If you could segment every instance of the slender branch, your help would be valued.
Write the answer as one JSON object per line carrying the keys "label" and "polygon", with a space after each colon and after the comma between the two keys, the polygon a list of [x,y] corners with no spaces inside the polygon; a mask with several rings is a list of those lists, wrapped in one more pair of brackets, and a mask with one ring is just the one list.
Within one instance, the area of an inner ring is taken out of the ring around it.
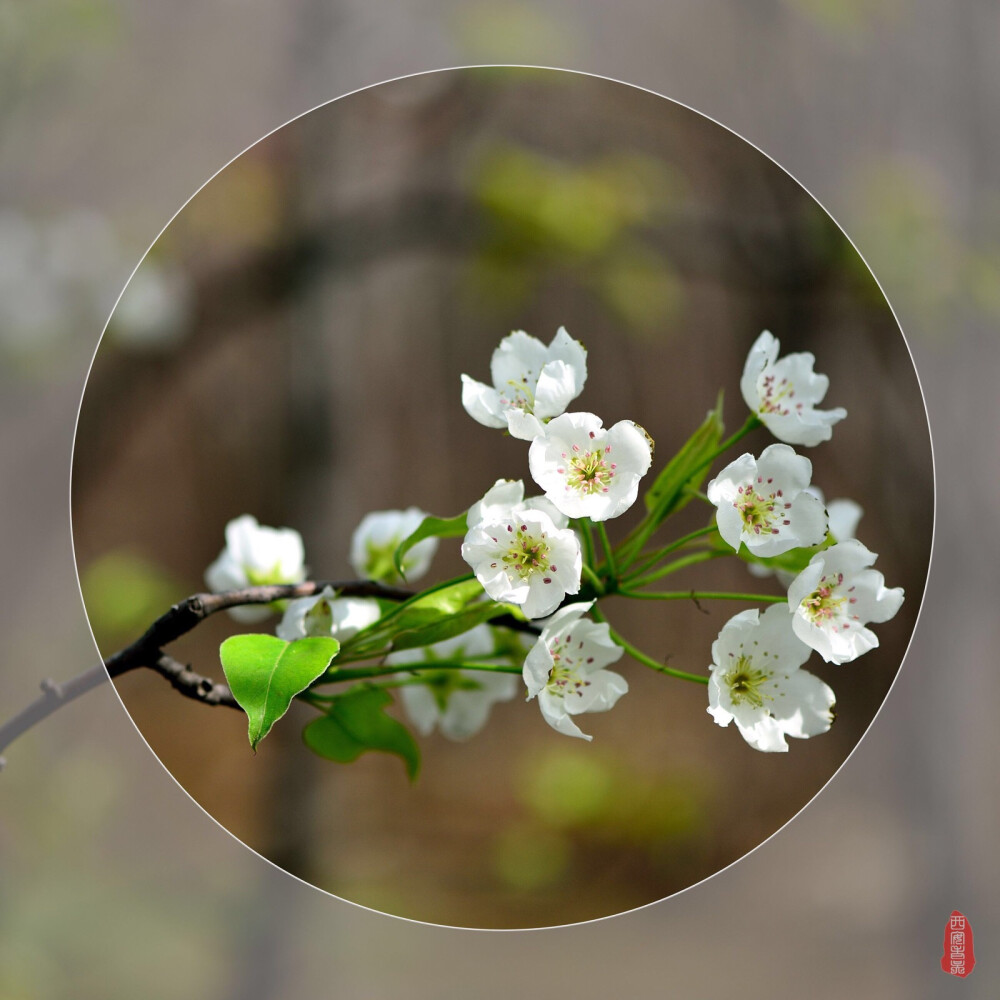
{"label": "slender branch", "polygon": [[308,581],[304,583],[250,587],[218,594],[202,593],[196,594],[176,604],[154,621],[142,636],[126,648],[109,656],[105,662],[109,674],[114,677],[139,667],[151,667],[157,661],[161,648],[190,631],[212,614],[234,607],[253,604],[268,604],[280,600],[314,596],[327,587],[333,588],[340,596],[359,597],[381,597],[388,600],[405,601],[414,596],[412,591],[390,587],[370,581]]}
{"label": "slender branch", "polygon": [[623,577],[623,582],[627,582],[643,574],[663,557],[695,540],[717,532],[717,525],[713,523],[707,526],[689,533],[650,554],[648,558],[644,559],[641,565],[633,569]]}
{"label": "slender branch", "polygon": [[[410,590],[383,585],[373,581],[351,580],[347,581],[307,581],[301,583],[250,587],[218,594],[198,593],[176,604],[155,620],[136,641],[107,657],[102,665],[91,668],[62,684],[48,679],[42,682],[42,695],[0,726],[0,753],[17,738],[61,707],[107,680],[141,668],[149,669],[166,679],[179,694],[208,705],[239,708],[227,685],[203,676],[163,652],[163,647],[189,632],[211,615],[230,608],[314,596],[330,586],[339,596],[376,598],[405,603],[427,593],[417,594]],[[492,624],[537,636],[539,627],[509,614],[492,619]],[[357,676],[377,676],[366,669]],[[0,770],[5,761],[0,756]],[[443,587],[456,581],[447,581]]]}
{"label": "slender branch", "polygon": [[[103,665],[89,669],[71,680],[59,684],[49,678],[41,682],[42,695],[16,715],[0,726],[0,754],[18,737],[61,707],[107,680],[107,673]],[[0,770],[5,765],[4,759],[0,755]]]}
{"label": "slender branch", "polygon": [[632,598],[654,600],[683,600],[687,599],[696,601],[703,600],[733,600],[766,603],[783,603],[787,601],[787,596],[766,595],[747,593],[717,592],[707,592],[694,590],[670,592],[642,592],[630,590],[621,590],[619,595]]}

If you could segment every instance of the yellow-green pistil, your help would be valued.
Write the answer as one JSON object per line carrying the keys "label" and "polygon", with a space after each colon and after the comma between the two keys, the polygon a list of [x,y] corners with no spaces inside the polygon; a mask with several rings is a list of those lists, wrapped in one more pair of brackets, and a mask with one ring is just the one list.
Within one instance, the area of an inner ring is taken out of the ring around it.
{"label": "yellow-green pistil", "polygon": [[[568,471],[565,466],[557,468],[558,474],[565,475],[568,487],[586,495],[609,492],[610,484],[614,477],[617,465],[610,460],[611,445],[607,445],[585,452],[575,443],[572,447],[572,454],[564,452],[561,456],[568,466]],[[590,437],[594,439],[595,433],[590,431]]]}
{"label": "yellow-green pistil", "polygon": [[771,677],[771,673],[754,667],[752,657],[741,654],[736,659],[735,665],[724,675],[724,681],[730,692],[730,696],[734,705],[746,703],[755,708],[762,708],[765,700],[772,700],[770,696],[764,694],[761,689]]}
{"label": "yellow-green pistil", "polygon": [[842,610],[846,603],[855,603],[857,598],[836,594],[835,590],[843,581],[843,573],[822,577],[817,587],[808,597],[803,600],[802,605],[807,616],[817,623],[828,622],[835,618]]}
{"label": "yellow-green pistil", "polygon": [[[765,482],[762,476],[758,476],[756,482],[738,487],[738,496],[733,505],[740,513],[746,531],[759,535],[781,533],[778,525],[787,526],[790,522],[784,515],[791,507],[791,502],[784,501],[782,489],[777,489],[770,493],[766,492],[767,487],[773,483],[773,478],[768,478]],[[759,492],[757,487],[762,487],[763,491]]]}
{"label": "yellow-green pistil", "polygon": [[502,554],[501,559],[507,569],[512,570],[523,580],[537,573],[555,571],[556,567],[549,562],[550,547],[544,532],[539,532],[537,536],[530,531],[527,524],[507,525],[509,540],[507,551]]}

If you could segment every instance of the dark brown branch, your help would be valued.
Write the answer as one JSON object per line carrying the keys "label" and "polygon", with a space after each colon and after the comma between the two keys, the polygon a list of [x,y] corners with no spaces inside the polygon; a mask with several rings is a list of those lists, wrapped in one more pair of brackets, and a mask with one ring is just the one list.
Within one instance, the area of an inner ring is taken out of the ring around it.
{"label": "dark brown branch", "polygon": [[[375,597],[393,601],[404,601],[416,595],[411,591],[368,581],[311,581],[295,584],[252,587],[219,594],[202,593],[193,595],[173,606],[153,622],[142,636],[130,645],[108,657],[101,666],[92,668],[61,684],[48,679],[41,683],[42,695],[0,727],[0,754],[18,737],[61,707],[102,683],[109,676],[113,678],[138,668],[148,668],[164,677],[180,694],[205,704],[239,708],[228,687],[202,675],[164,653],[162,647],[184,635],[212,614],[234,607],[314,596],[330,586],[341,597]],[[534,635],[540,631],[537,626],[508,614],[493,620],[491,624]],[[6,763],[0,755],[0,770]]]}
{"label": "dark brown branch", "polygon": [[198,593],[173,606],[155,621],[139,639],[124,649],[109,656],[105,662],[109,675],[115,677],[138,667],[152,667],[158,660],[163,647],[191,630],[210,615],[229,608],[252,604],[266,604],[281,600],[314,596],[328,586],[337,591],[338,596],[359,597],[380,597],[388,600],[403,601],[415,595],[411,591],[386,586],[370,581],[310,581],[294,584],[251,587],[219,594]]}

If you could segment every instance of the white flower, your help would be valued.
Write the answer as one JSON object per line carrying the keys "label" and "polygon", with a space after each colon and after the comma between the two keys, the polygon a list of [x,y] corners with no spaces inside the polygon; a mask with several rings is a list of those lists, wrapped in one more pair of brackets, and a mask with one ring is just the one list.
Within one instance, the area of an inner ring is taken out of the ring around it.
{"label": "white flower", "polygon": [[545,497],[535,497],[524,500],[524,485],[522,480],[505,480],[501,479],[478,501],[470,507],[467,516],[467,526],[471,528],[486,520],[495,522],[511,515],[515,508],[541,511],[549,516],[557,528],[566,528],[569,519],[563,514]]}
{"label": "white flower", "polygon": [[[226,547],[205,572],[205,580],[210,590],[217,593],[263,585],[297,583],[305,579],[304,552],[301,535],[293,529],[262,526],[250,515],[244,515],[229,522],[225,528]],[[237,620],[248,623],[265,619],[273,610],[267,605],[249,605],[230,609],[231,616]]]}
{"label": "white flower", "polygon": [[544,422],[564,412],[568,404],[581,393],[586,379],[586,349],[561,326],[549,346],[523,331],[516,331],[504,338],[493,354],[491,362],[493,388],[462,374],[462,403],[469,415],[486,427],[507,428],[512,437],[530,441],[542,431]]}
{"label": "white flower", "polygon": [[529,699],[537,697],[545,721],[560,733],[590,741],[592,737],[583,733],[570,717],[587,712],[608,711],[629,688],[622,675],[602,668],[622,657],[624,649],[611,640],[607,623],[596,623],[582,618],[594,602],[569,604],[557,612],[548,620],[539,638],[525,659],[523,674]]}
{"label": "white flower", "polygon": [[[350,557],[351,566],[360,577],[387,584],[398,582],[402,579],[396,570],[393,557],[398,546],[418,528],[427,515],[421,510],[412,506],[404,511],[390,510],[369,513],[362,520],[352,535]],[[426,573],[437,550],[438,538],[428,538],[413,546],[402,559],[402,567],[407,581],[416,580]]]}
{"label": "white flower", "polygon": [[652,459],[651,441],[643,429],[631,421],[624,420],[605,430],[600,418],[591,413],[575,412],[552,419],[542,435],[535,438],[529,449],[529,466],[532,477],[555,507],[570,518],[588,517],[596,521],[603,521],[623,514],[637,499],[639,479],[649,470]]}
{"label": "white flower", "polygon": [[718,508],[717,519],[720,536],[737,551],[743,542],[750,552],[760,557],[770,557],[797,547],[822,544],[827,535],[827,517],[822,502],[806,489],[811,475],[811,462],[785,444],[774,444],[765,449],[758,460],[747,452],[728,466],[707,486],[707,497]]}
{"label": "white flower", "polygon": [[811,650],[791,630],[787,609],[775,603],[761,616],[756,608],[741,612],[726,622],[712,648],[713,663],[710,668],[708,712],[721,727],[735,720],[741,734],[750,745],[761,751],[787,751],[786,736],[805,738],[828,731],[833,721],[834,693],[823,681],[799,667],[811,656]]}
{"label": "white flower", "polygon": [[[516,675],[509,673],[451,668],[434,670],[432,666],[420,673],[429,683],[400,687],[400,695],[407,714],[419,732],[427,737],[437,725],[443,735],[452,740],[464,740],[479,731],[486,722],[493,704],[513,698],[518,687]],[[486,657],[495,652],[495,640],[488,626],[480,625],[466,633],[422,649],[410,649],[389,654],[385,659],[386,665],[462,660],[466,657]]]}
{"label": "white flower", "polygon": [[579,591],[582,568],[582,555],[579,539],[570,528],[557,528],[547,513],[521,505],[506,509],[502,516],[481,522],[469,529],[462,546],[462,554],[489,596],[496,601],[519,605],[528,618],[544,617],[556,609],[566,594],[575,594]]}
{"label": "white flower", "polygon": [[898,612],[903,600],[903,588],[885,588],[883,574],[871,568],[877,557],[857,540],[848,540],[834,545],[816,554],[805,569],[790,585],[788,593],[789,609],[792,613],[792,625],[797,636],[827,661],[839,664],[851,661],[878,645],[878,638],[864,626],[867,622],[886,622]]}
{"label": "white flower", "polygon": [[[863,508],[850,498],[840,498],[830,501],[826,506],[828,521],[829,535],[833,542],[845,541],[855,538],[858,523],[863,515]],[[751,562],[746,565],[751,575],[760,578],[766,578],[773,574],[786,590],[797,574],[781,568],[773,568],[762,563]],[[824,502],[823,493],[818,486],[810,485],[804,492],[814,495],[820,502]]]}
{"label": "white flower", "polygon": [[283,617],[276,630],[278,637],[287,641],[313,636],[331,636],[343,642],[377,621],[381,616],[381,610],[377,601],[371,598],[338,598],[332,587],[325,587],[321,594],[294,600],[288,604]]}
{"label": "white flower", "polygon": [[785,443],[812,446],[831,438],[833,425],[848,415],[842,407],[824,411],[813,409],[827,393],[829,377],[813,372],[814,354],[807,352],[791,354],[778,360],[780,343],[769,331],[763,331],[751,348],[746,361],[740,385],[744,401],[774,436]]}

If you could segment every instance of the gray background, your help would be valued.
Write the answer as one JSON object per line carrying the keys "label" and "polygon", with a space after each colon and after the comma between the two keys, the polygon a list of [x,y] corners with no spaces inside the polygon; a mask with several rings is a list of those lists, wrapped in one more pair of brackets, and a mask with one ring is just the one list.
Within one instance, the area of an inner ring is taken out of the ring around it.
{"label": "gray background", "polygon": [[[884,0],[576,4],[316,3],[42,3],[3,6],[0,179],[4,207],[35,226],[50,226],[82,207],[103,217],[115,244],[102,261],[89,240],[71,244],[46,296],[23,280],[3,289],[3,548],[6,568],[1,695],[5,715],[32,698],[40,677],[66,678],[95,660],[73,572],[66,498],[73,419],[99,329],[133,263],[184,199],[231,156],[296,113],[348,90],[407,72],[470,62],[545,63],[607,74],[666,94],[724,122],[776,158],[823,202],[865,255],[897,310],[923,381],[935,443],[939,495],[938,532],[926,606],[904,669],[873,730],[831,785],[794,823],[737,866],[677,898],[607,922],[529,934],[464,933],[408,924],[329,899],[269,868],[197,810],[142,744],[109,687],[93,693],[12,747],[0,787],[0,985],[9,997],[307,997],[320,990],[344,997],[507,996],[513,991],[576,995],[841,996],[850,990],[890,997],[993,996],[996,801],[990,764],[996,620],[989,598],[998,539],[993,523],[996,326],[998,312],[997,63],[1000,11],[986,2],[944,5]],[[938,968],[944,922],[953,907],[965,911],[976,929],[980,967],[965,983],[950,983]]]}

